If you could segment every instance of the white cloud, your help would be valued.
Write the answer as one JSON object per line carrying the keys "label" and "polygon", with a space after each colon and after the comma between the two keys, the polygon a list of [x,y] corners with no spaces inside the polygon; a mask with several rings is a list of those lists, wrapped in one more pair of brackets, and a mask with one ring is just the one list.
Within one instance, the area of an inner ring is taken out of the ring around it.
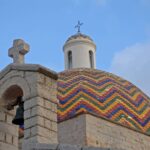
{"label": "white cloud", "polygon": [[148,95],[150,96],[150,42],[148,43],[138,43],[132,46],[126,48],[119,52],[114,55],[111,66],[110,71],[130,81],[137,86]]}

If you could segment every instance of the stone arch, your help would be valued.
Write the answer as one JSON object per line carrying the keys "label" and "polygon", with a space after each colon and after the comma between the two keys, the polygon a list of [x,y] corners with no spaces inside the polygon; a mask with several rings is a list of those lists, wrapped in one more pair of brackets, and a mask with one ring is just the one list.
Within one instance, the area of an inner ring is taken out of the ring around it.
{"label": "stone arch", "polygon": [[6,90],[3,94],[2,97],[3,102],[4,100],[4,104],[8,104],[12,102],[15,102],[16,98],[21,96],[22,98],[23,96],[24,95],[22,90],[19,86],[15,84],[16,85],[12,85],[7,89]]}
{"label": "stone arch", "polygon": [[18,76],[13,76],[15,77],[11,77],[7,79],[1,84],[0,89],[0,103],[4,105],[7,105],[7,103],[11,103],[9,102],[14,101],[17,96],[23,96],[23,100],[28,99],[26,98],[30,97],[30,93],[31,95],[30,91],[31,91],[27,81],[22,77]]}

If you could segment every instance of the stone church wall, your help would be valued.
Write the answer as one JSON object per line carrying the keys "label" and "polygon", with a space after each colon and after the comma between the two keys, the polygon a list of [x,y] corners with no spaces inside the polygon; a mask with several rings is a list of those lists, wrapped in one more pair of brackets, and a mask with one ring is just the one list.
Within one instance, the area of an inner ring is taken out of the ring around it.
{"label": "stone church wall", "polygon": [[86,120],[85,115],[80,115],[82,116],[79,116],[75,118],[68,120],[58,124],[58,139],[59,143],[67,144],[80,145],[86,145]]}
{"label": "stone church wall", "polygon": [[36,144],[30,149],[33,150],[124,150],[122,149],[118,149],[114,148],[116,149],[110,148],[105,148],[91,147],[84,146],[84,147],[79,146],[75,145],[67,144]]}
{"label": "stone church wall", "polygon": [[58,125],[58,138],[60,143],[64,143],[80,145],[97,147],[108,148],[116,149],[131,150],[150,150],[150,136],[145,135],[141,133],[110,122],[100,118],[95,117],[91,115],[85,114],[87,115],[81,115],[69,120],[63,122]]}

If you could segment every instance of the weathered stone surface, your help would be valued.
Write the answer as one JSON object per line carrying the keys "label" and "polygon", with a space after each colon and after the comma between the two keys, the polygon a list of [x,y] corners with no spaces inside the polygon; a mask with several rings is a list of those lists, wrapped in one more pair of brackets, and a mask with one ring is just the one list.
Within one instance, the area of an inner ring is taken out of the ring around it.
{"label": "weathered stone surface", "polygon": [[133,150],[142,149],[140,150],[144,149],[146,150],[150,149],[150,136],[145,135],[143,134],[129,129],[115,124],[107,121],[90,115],[86,115],[86,133],[87,145],[91,146],[100,147],[119,149]]}
{"label": "weathered stone surface", "polygon": [[17,150],[18,144],[18,126],[12,125],[8,119],[4,121],[7,121],[5,122],[0,122],[0,150],[6,150],[4,149],[8,150],[7,149]]}
{"label": "weathered stone surface", "polygon": [[58,124],[58,135],[59,143],[76,144],[76,145],[87,146],[108,148],[114,149],[129,150],[149,150],[150,148],[150,136],[145,135],[143,134],[129,129],[112,123],[102,119],[101,119],[87,114],[85,115],[81,115],[69,120],[62,122]]}
{"label": "weathered stone surface", "polygon": [[64,144],[44,144],[40,143],[42,144],[36,144],[32,145],[32,146],[31,150],[122,150],[124,149],[120,149],[114,148],[115,149],[111,148],[105,148],[91,147],[81,147],[76,145]]}
{"label": "weathered stone surface", "polygon": [[5,141],[5,133],[4,132],[0,132],[0,141]]}
{"label": "weathered stone surface", "polygon": [[12,70],[22,71],[31,72],[38,72],[43,74],[51,78],[55,79],[59,78],[58,77],[56,72],[49,69],[40,65],[36,64],[11,64],[9,65],[3,69],[0,73],[0,79],[4,77],[6,74]]}
{"label": "weathered stone surface", "polygon": [[15,136],[18,135],[18,126],[8,124],[4,122],[0,122],[0,131],[7,133],[8,133]]}
{"label": "weathered stone surface", "polygon": [[[92,147],[83,147],[82,150],[123,150],[123,149],[111,148],[104,148]],[[124,149],[124,150],[125,150],[126,149]]]}
{"label": "weathered stone surface", "polygon": [[18,137],[14,136],[13,137],[12,141],[13,139],[13,143],[11,143],[17,147],[18,147]]}
{"label": "weathered stone surface", "polygon": [[33,146],[33,150],[58,150],[58,144],[35,144],[37,145]]}
{"label": "weathered stone surface", "polygon": [[18,147],[15,146],[7,143],[1,142],[0,143],[0,150],[18,150]]}
{"label": "weathered stone surface", "polygon": [[36,106],[42,106],[43,107],[44,106],[44,102],[43,98],[39,97],[36,97],[32,98],[28,100],[27,99],[24,105],[24,109],[27,110]]}
{"label": "weathered stone surface", "polygon": [[85,118],[82,114],[82,116],[79,116],[73,119],[62,122],[58,124],[58,139],[59,143],[67,144],[80,145],[85,146],[86,144],[86,123]]}
{"label": "weathered stone surface", "polygon": [[0,111],[0,121],[5,121],[6,115],[5,113]]}
{"label": "weathered stone surface", "polygon": [[47,129],[43,127],[38,126],[34,126],[36,127],[31,128],[31,136],[34,136],[38,134],[39,135],[43,137],[45,137],[51,139],[51,137],[50,130]]}
{"label": "weathered stone surface", "polygon": [[29,108],[28,110],[24,110],[24,119],[27,119],[31,117],[31,110]]}
{"label": "weathered stone surface", "polygon": [[8,124],[12,124],[12,121],[14,116],[7,114],[6,116],[6,120]]}
{"label": "weathered stone surface", "polygon": [[40,144],[41,143],[46,144],[50,144],[55,143],[57,142],[52,141],[49,139],[45,137],[39,136],[41,135],[37,135],[32,137],[31,137],[28,139],[24,139],[23,144],[23,150],[31,150],[31,146],[32,147],[39,143]]}
{"label": "weathered stone surface", "polygon": [[21,39],[17,39],[13,41],[13,47],[10,48],[8,52],[8,55],[13,58],[13,63],[19,64],[23,64],[24,62],[24,56],[27,52],[28,54],[29,49],[29,45],[26,43]]}
{"label": "weathered stone surface", "polygon": [[[24,137],[25,139],[23,143],[23,149],[25,149],[24,146],[27,145],[32,145],[32,143],[45,143],[49,144],[52,143],[56,143],[58,142],[57,135],[57,110],[56,87],[56,81],[53,79],[49,77],[44,74],[37,72],[26,72],[25,75],[29,83],[31,91],[31,98],[25,100],[24,107],[25,111],[24,115],[25,121],[24,128],[25,126],[25,135]],[[54,94],[53,90],[54,91],[56,92]],[[30,149],[30,148],[31,147],[27,148]]]}
{"label": "weathered stone surface", "polygon": [[14,143],[13,142],[13,139],[11,134],[6,134],[6,142],[10,144]]}
{"label": "weathered stone surface", "polygon": [[58,147],[58,149],[63,150],[81,150],[81,147],[79,146],[66,144],[60,144]]}

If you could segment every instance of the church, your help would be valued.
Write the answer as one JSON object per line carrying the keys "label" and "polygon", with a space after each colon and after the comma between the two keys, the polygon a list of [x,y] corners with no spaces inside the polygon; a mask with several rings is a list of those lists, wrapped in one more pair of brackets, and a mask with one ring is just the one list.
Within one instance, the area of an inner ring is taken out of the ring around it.
{"label": "church", "polygon": [[12,47],[8,49],[8,54],[13,60],[13,62],[0,71],[0,150],[150,150],[150,98],[137,87],[128,81],[111,73],[96,69],[96,45],[90,36],[88,36],[80,32],[80,24],[78,24],[78,32],[67,39],[63,47],[65,70],[58,73],[38,64],[31,64],[25,63],[24,56],[28,53],[30,48],[28,44],[21,39],[14,40]]}

